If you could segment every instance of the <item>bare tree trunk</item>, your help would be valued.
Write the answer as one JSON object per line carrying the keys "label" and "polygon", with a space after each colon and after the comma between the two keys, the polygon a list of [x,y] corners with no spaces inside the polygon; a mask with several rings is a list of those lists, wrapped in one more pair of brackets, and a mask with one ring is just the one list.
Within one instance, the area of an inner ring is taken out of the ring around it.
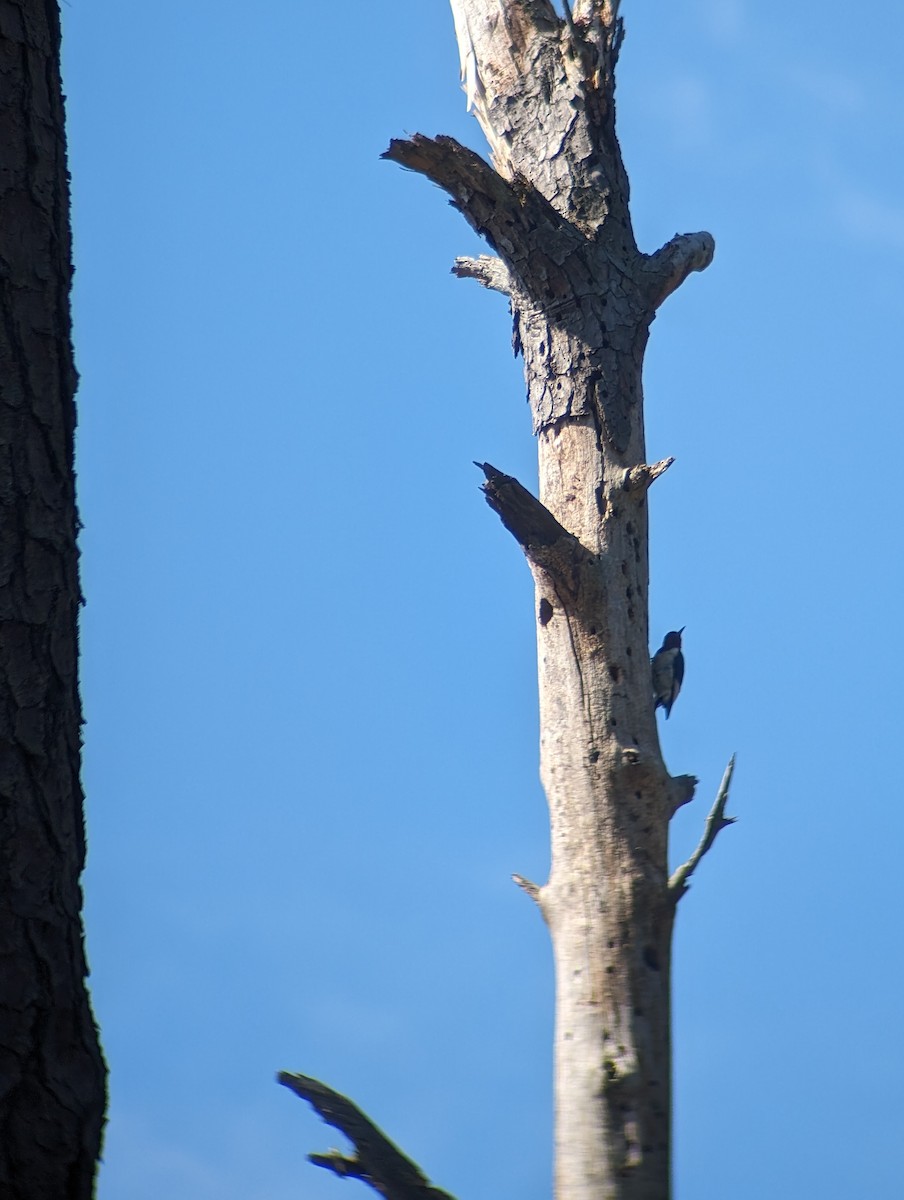
{"label": "bare tree trunk", "polygon": [[80,767],[81,711],[77,685],[79,588],[73,454],[75,373],[70,336],[70,234],[63,103],[59,69],[60,29],[57,5],[51,0],[0,0],[0,399],[0,925],[0,1192],[5,1200],[85,1200],[92,1195],[105,1105],[105,1071],[86,989],[79,878],[85,855]]}
{"label": "bare tree trunk", "polygon": [[694,794],[695,779],[669,776],[660,751],[649,656],[647,489],[672,461],[646,464],[641,379],[648,330],[658,307],[689,275],[710,265],[715,246],[709,233],[677,236],[651,256],[638,251],[628,211],[629,186],[615,133],[614,72],[623,33],[617,0],[578,0],[559,17],[550,0],[451,0],[465,91],[492,150],[492,166],[449,137],[394,140],[384,156],[435,181],[496,254],[457,260],[454,270],[510,297],[515,352],[522,352],[539,457],[540,499],[490,464],[483,463],[486,498],[524,549],[535,582],[541,726],[541,775],[550,808],[551,874],[544,887],[515,877],[538,904],[551,932],[556,968],[555,1095],[555,1166],[557,1200],[667,1200],[671,1193],[670,953],[675,906],[702,856],[725,824],[730,765],[696,853],[668,878],[669,820]]}
{"label": "bare tree trunk", "polygon": [[693,794],[693,780],[671,779],[662,760],[652,700],[648,619],[647,487],[669,464],[645,465],[641,370],[649,327],[657,307],[691,272],[709,265],[714,245],[708,233],[678,237],[651,257],[637,250],[628,212],[628,184],[615,134],[613,73],[623,30],[614,4],[582,0],[562,19],[545,0],[452,0],[466,92],[493,151],[493,168],[448,138],[393,142],[389,157],[428,176],[445,189],[499,257],[459,261],[456,270],[510,296],[516,348],[522,352],[540,460],[540,504],[508,477],[484,463],[488,499],[523,546],[535,580],[541,717],[541,773],[551,815],[552,866],[548,883],[532,891],[550,928],[556,963],[556,1194],[563,1200],[666,1200],[670,1192],[670,945],[676,892],[669,889],[667,847],[670,816]]}

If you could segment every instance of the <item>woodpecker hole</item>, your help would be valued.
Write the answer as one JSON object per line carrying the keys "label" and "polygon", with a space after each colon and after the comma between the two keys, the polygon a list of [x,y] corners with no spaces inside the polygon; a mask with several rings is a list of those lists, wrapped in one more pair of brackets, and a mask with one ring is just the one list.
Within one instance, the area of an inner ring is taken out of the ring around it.
{"label": "woodpecker hole", "polygon": [[553,615],[553,605],[544,597],[540,600],[538,612],[538,618],[541,626],[545,627],[549,622]]}
{"label": "woodpecker hole", "polygon": [[597,750],[592,750],[589,755],[589,760],[591,764],[595,764],[599,760],[600,756],[600,752]]}
{"label": "woodpecker hole", "polygon": [[619,682],[620,676],[620,668],[615,664],[608,664],[608,670],[610,677],[615,683]]}

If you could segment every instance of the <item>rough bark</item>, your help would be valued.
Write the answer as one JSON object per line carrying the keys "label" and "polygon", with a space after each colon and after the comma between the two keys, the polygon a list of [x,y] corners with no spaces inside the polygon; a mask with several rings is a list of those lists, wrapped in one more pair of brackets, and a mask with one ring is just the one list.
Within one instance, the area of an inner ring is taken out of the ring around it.
{"label": "rough bark", "polygon": [[497,257],[459,260],[453,269],[511,297],[515,351],[523,353],[529,402],[539,445],[540,498],[535,499],[516,481],[484,463],[486,497],[524,549],[535,582],[541,719],[541,775],[550,808],[552,853],[549,881],[541,887],[518,880],[536,899],[551,932],[556,966],[556,1195],[563,1200],[666,1200],[670,1192],[670,946],[677,891],[668,889],[668,828],[674,810],[693,796],[693,779],[670,777],[662,758],[651,694],[648,617],[647,488],[670,463],[645,463],[641,372],[649,328],[658,306],[691,272],[708,266],[715,246],[709,234],[679,235],[652,256],[638,251],[630,220],[628,183],[615,133],[614,70],[623,33],[617,2],[580,0],[560,18],[547,0],[452,0],[465,89],[492,151],[492,166],[448,137],[393,141],[386,157],[430,177],[489,243]]}
{"label": "rough bark", "polygon": [[11,1200],[86,1200],[91,1196],[103,1125],[105,1071],[86,989],[79,878],[85,857],[80,763],[81,711],[77,685],[79,592],[73,459],[75,373],[70,336],[70,234],[63,103],[59,69],[60,32],[58,7],[49,0],[0,0],[0,407],[0,1127],[0,1195]]}

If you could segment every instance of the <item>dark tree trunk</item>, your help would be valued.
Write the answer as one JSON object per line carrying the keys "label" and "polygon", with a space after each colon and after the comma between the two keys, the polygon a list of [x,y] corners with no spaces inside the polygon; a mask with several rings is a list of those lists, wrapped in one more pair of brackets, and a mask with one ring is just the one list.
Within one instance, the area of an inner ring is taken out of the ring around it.
{"label": "dark tree trunk", "polygon": [[70,333],[71,247],[58,10],[53,0],[0,0],[0,469],[0,1194],[6,1200],[81,1200],[92,1195],[105,1106],[105,1070],[86,988],[79,879],[85,854],[80,763],[77,621],[80,601],[73,460],[75,372]]}

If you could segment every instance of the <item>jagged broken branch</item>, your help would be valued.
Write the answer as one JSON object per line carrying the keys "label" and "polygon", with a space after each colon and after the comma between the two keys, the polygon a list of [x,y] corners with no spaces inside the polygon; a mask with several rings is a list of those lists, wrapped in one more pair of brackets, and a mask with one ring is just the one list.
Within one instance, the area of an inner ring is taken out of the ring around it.
{"label": "jagged broken branch", "polygon": [[329,1170],[341,1178],[356,1178],[366,1183],[387,1200],[455,1200],[450,1194],[432,1186],[418,1166],[404,1155],[384,1133],[348,1098],[314,1078],[280,1071],[277,1081],[311,1104],[325,1122],[341,1131],[356,1148],[352,1157],[337,1150],[307,1156],[311,1163]]}
{"label": "jagged broken branch", "polygon": [[462,256],[456,258],[451,272],[459,278],[472,278],[488,288],[510,296],[513,287],[510,272],[502,260],[494,256],[481,255],[476,257]]}
{"label": "jagged broken branch", "polygon": [[703,857],[711,848],[719,832],[724,828],[735,822],[737,818],[725,816],[725,810],[729,796],[729,790],[735,764],[735,757],[733,754],[724,773],[715,801],[706,821],[703,836],[695,851],[685,863],[674,871],[669,881],[668,890],[675,904],[688,889],[689,885],[688,881]]}
{"label": "jagged broken branch", "polygon": [[654,464],[643,464],[637,465],[625,471],[623,485],[626,491],[640,491],[645,490],[674,463],[675,457],[671,456]]}
{"label": "jagged broken branch", "polygon": [[545,197],[533,182],[518,173],[511,179],[504,178],[478,154],[446,134],[432,138],[416,133],[405,139],[393,139],[380,157],[423,175],[444,190],[475,231],[499,254],[506,264],[516,264],[521,273],[528,275],[531,260],[541,242],[545,253],[561,261],[582,248],[584,240],[581,234]]}
{"label": "jagged broken branch", "polygon": [[534,552],[539,548],[552,546],[561,541],[578,546],[577,539],[555,519],[551,512],[515,478],[488,464],[475,461],[475,465],[484,472],[487,481],[481,486],[487,502],[499,516],[504,525],[520,544],[529,557],[534,557]]}

